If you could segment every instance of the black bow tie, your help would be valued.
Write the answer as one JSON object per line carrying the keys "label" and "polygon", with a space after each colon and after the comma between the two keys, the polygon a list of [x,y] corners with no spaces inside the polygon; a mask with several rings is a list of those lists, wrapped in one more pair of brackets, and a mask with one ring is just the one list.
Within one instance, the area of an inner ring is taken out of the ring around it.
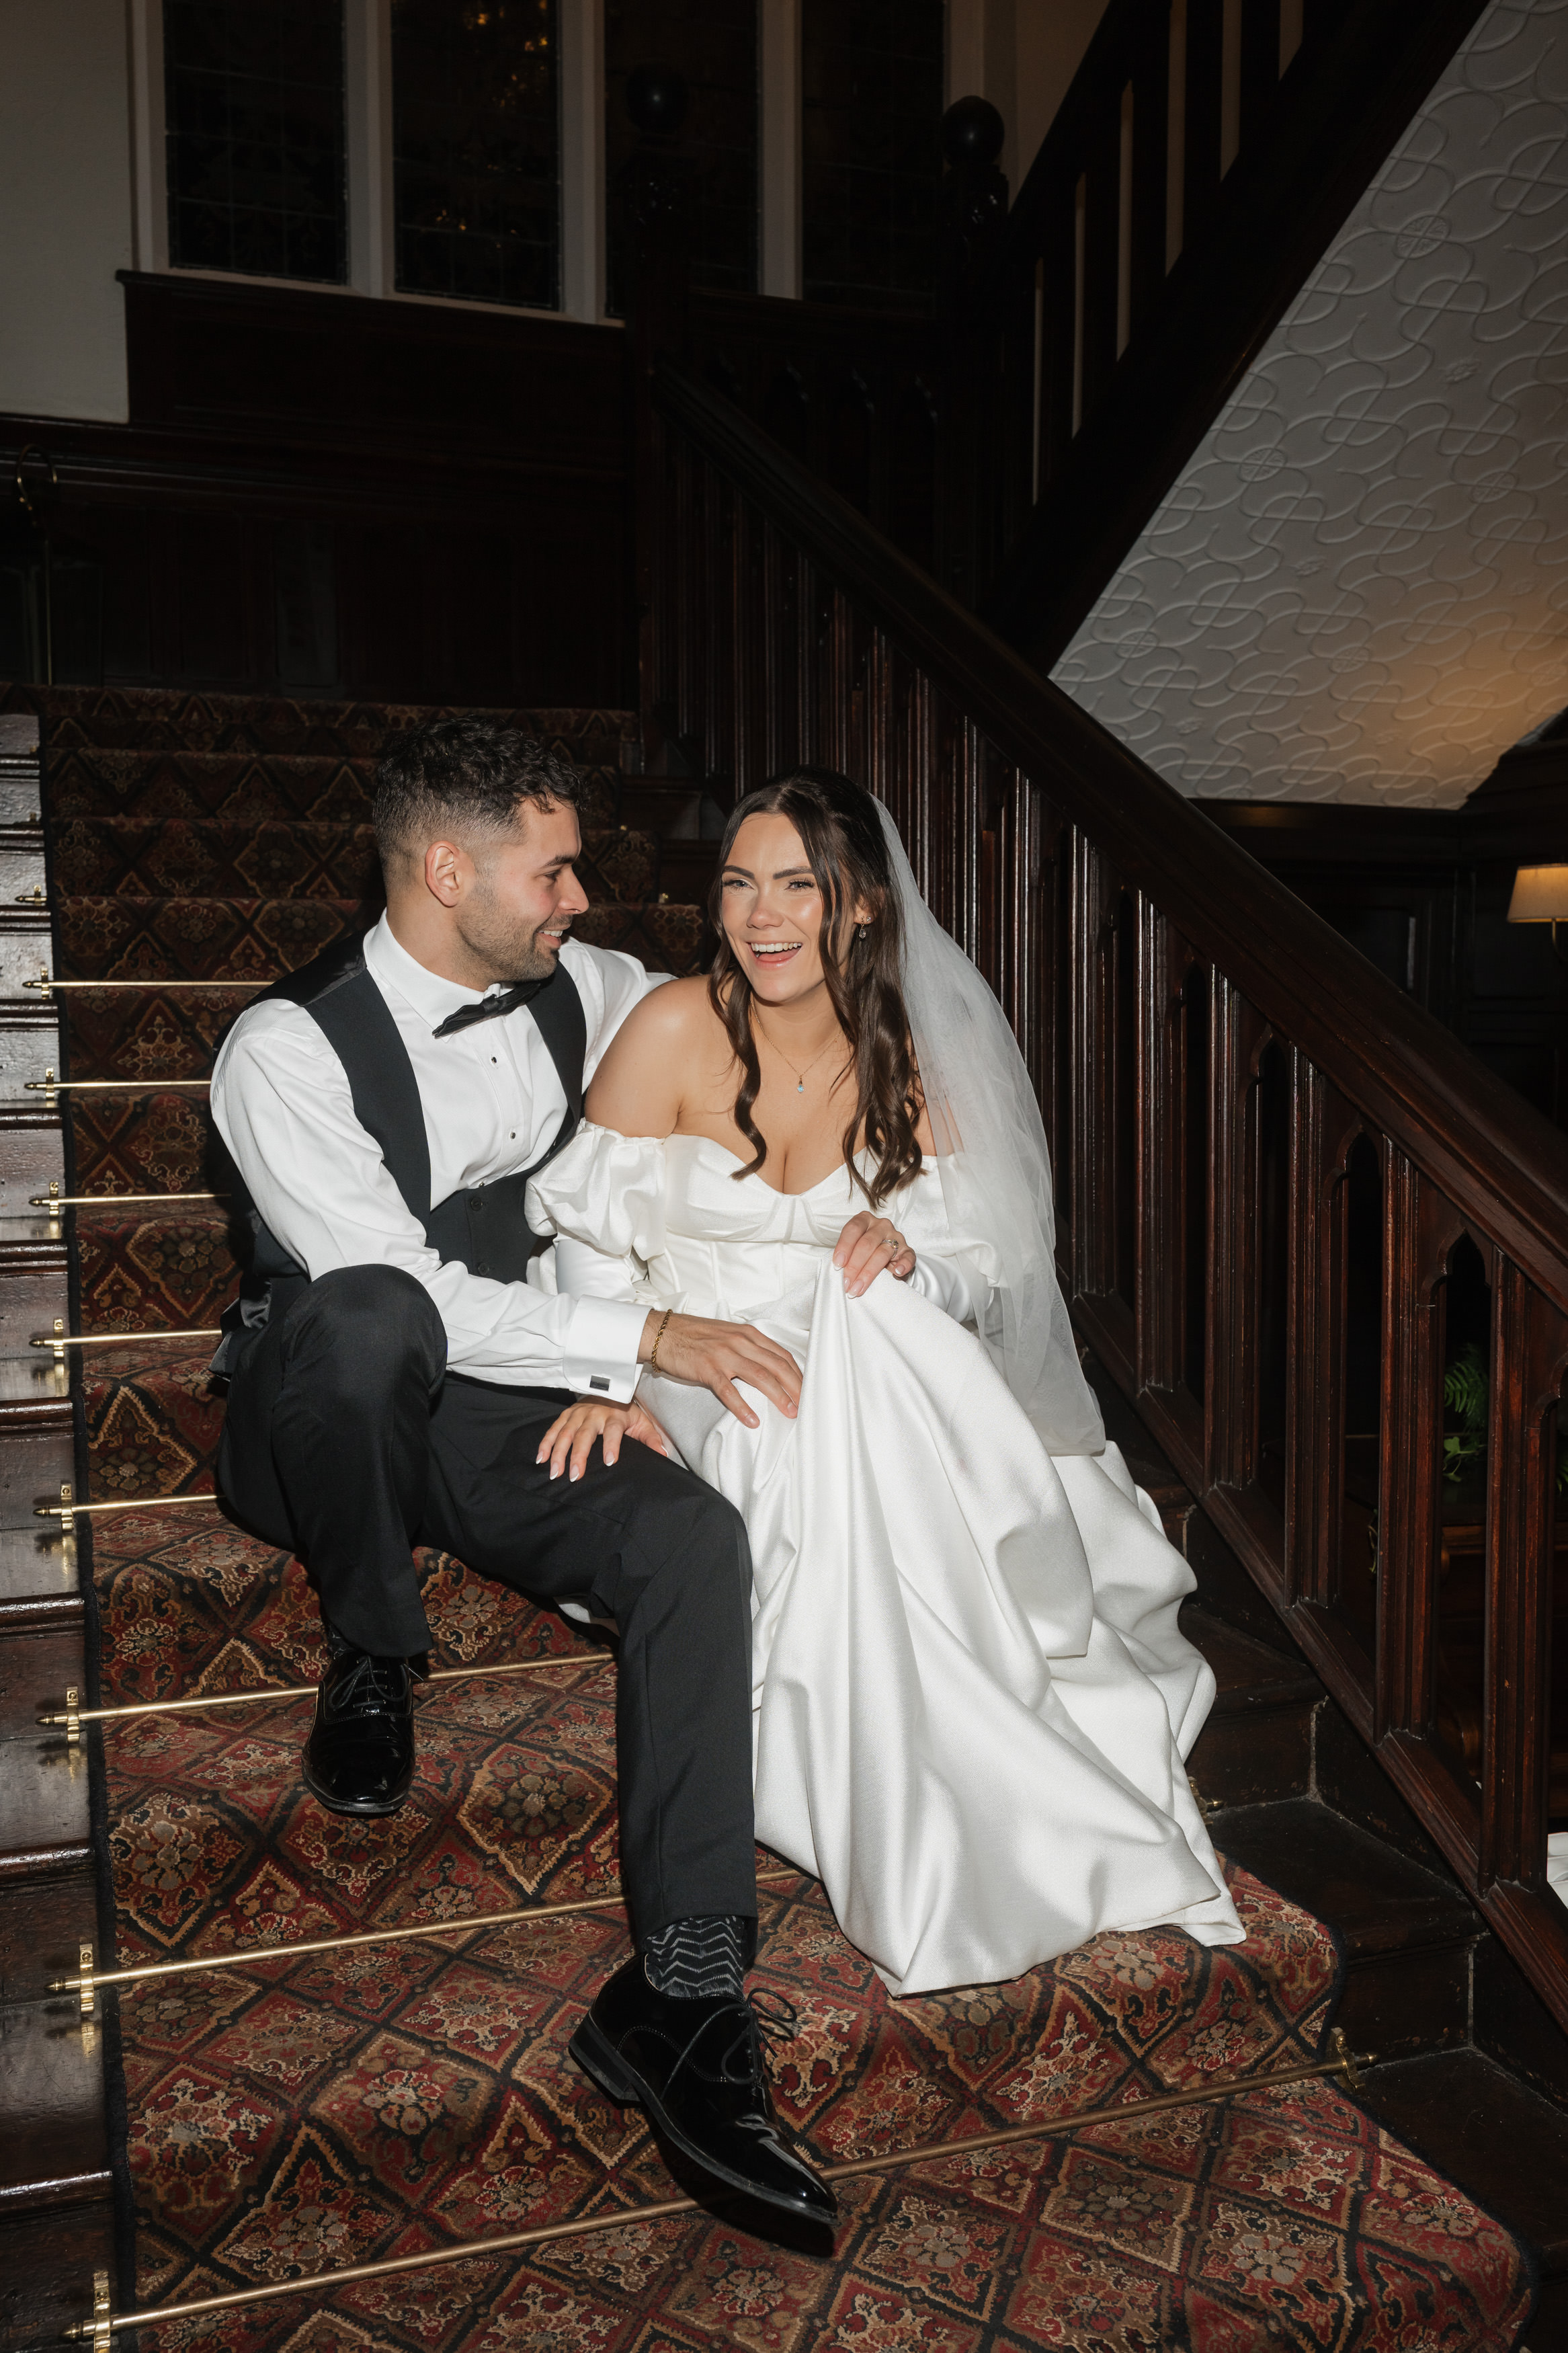
{"label": "black bow tie", "polygon": [[537,980],[520,984],[498,994],[487,996],[478,1002],[458,1008],[434,1029],[433,1036],[440,1038],[489,1018],[502,1017],[529,1003],[544,984]]}

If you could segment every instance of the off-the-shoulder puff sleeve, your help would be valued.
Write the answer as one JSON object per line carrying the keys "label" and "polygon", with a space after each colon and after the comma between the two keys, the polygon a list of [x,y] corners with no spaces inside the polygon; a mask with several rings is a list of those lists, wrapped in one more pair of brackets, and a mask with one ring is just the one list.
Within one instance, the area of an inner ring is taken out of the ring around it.
{"label": "off-the-shoulder puff sleeve", "polygon": [[634,1296],[648,1262],[665,1250],[666,1166],[664,1145],[658,1139],[629,1137],[587,1124],[527,1188],[526,1215],[534,1232],[556,1236],[556,1287],[576,1294]]}

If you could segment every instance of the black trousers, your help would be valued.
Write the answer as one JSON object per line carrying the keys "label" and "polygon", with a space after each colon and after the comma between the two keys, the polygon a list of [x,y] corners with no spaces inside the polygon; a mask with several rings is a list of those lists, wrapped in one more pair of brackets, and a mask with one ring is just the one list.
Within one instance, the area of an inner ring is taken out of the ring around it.
{"label": "black trousers", "polygon": [[336,1271],[312,1283],[244,1345],[233,1377],[218,1464],[218,1484],[240,1518],[271,1541],[294,1546],[317,1582],[327,1619],[355,1646],[380,1655],[416,1655],[431,1646],[411,1553],[420,1542],[451,1551],[471,1568],[544,1600],[582,1599],[619,1629],[617,1745],[622,1879],[639,1940],[678,1918],[715,1913],[755,1917],[750,1702],[750,1555],[743,1521],[730,1504],[688,1472],[633,1441],[608,1470],[597,1448],[582,1481],[552,1480],[533,1457],[569,1392],[508,1388],[447,1377],[445,1328],[427,1292],[403,1270],[374,1265]]}

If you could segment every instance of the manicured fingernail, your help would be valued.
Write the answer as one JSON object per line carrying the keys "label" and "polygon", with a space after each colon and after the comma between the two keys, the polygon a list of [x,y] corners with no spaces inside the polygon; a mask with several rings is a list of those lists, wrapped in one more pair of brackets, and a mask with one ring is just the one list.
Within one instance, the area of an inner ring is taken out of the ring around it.
{"label": "manicured fingernail", "polygon": [[570,1481],[574,1482],[580,1479],[582,1473],[579,1468],[574,1464],[570,1472]]}
{"label": "manicured fingernail", "polygon": [[558,1479],[561,1474],[561,1465],[552,1463],[550,1474],[552,1481]]}

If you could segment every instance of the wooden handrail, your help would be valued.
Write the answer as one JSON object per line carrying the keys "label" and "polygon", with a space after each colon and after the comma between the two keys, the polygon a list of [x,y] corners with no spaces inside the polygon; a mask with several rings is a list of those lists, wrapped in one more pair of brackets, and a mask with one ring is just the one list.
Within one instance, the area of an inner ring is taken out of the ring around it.
{"label": "wooden handrail", "polygon": [[[724,400],[671,364],[647,359],[637,374],[644,458],[645,696],[671,710],[683,744],[742,791],[794,759],[826,760],[860,776],[894,810],[931,904],[999,990],[1037,1082],[1057,1169],[1058,1265],[1075,1319],[1173,1462],[1562,2022],[1568,2027],[1568,1915],[1544,1880],[1549,1785],[1568,1799],[1568,1736],[1553,1743],[1547,1678],[1558,1570],[1556,1406],[1568,1371],[1568,1142],[1281,884]],[[1465,1424],[1470,1484],[1456,1483],[1444,1389],[1465,1365],[1473,1410]]]}
{"label": "wooden handrail", "polygon": [[1568,1139],[1258,861],[878,533],[854,510],[749,424],[731,405],[666,363],[656,371],[655,398],[663,415],[700,446],[742,491],[841,586],[858,597],[964,709],[981,716],[990,739],[1031,774],[1205,957],[1218,964],[1345,1093],[1428,1172],[1557,1304],[1568,1311]]}

